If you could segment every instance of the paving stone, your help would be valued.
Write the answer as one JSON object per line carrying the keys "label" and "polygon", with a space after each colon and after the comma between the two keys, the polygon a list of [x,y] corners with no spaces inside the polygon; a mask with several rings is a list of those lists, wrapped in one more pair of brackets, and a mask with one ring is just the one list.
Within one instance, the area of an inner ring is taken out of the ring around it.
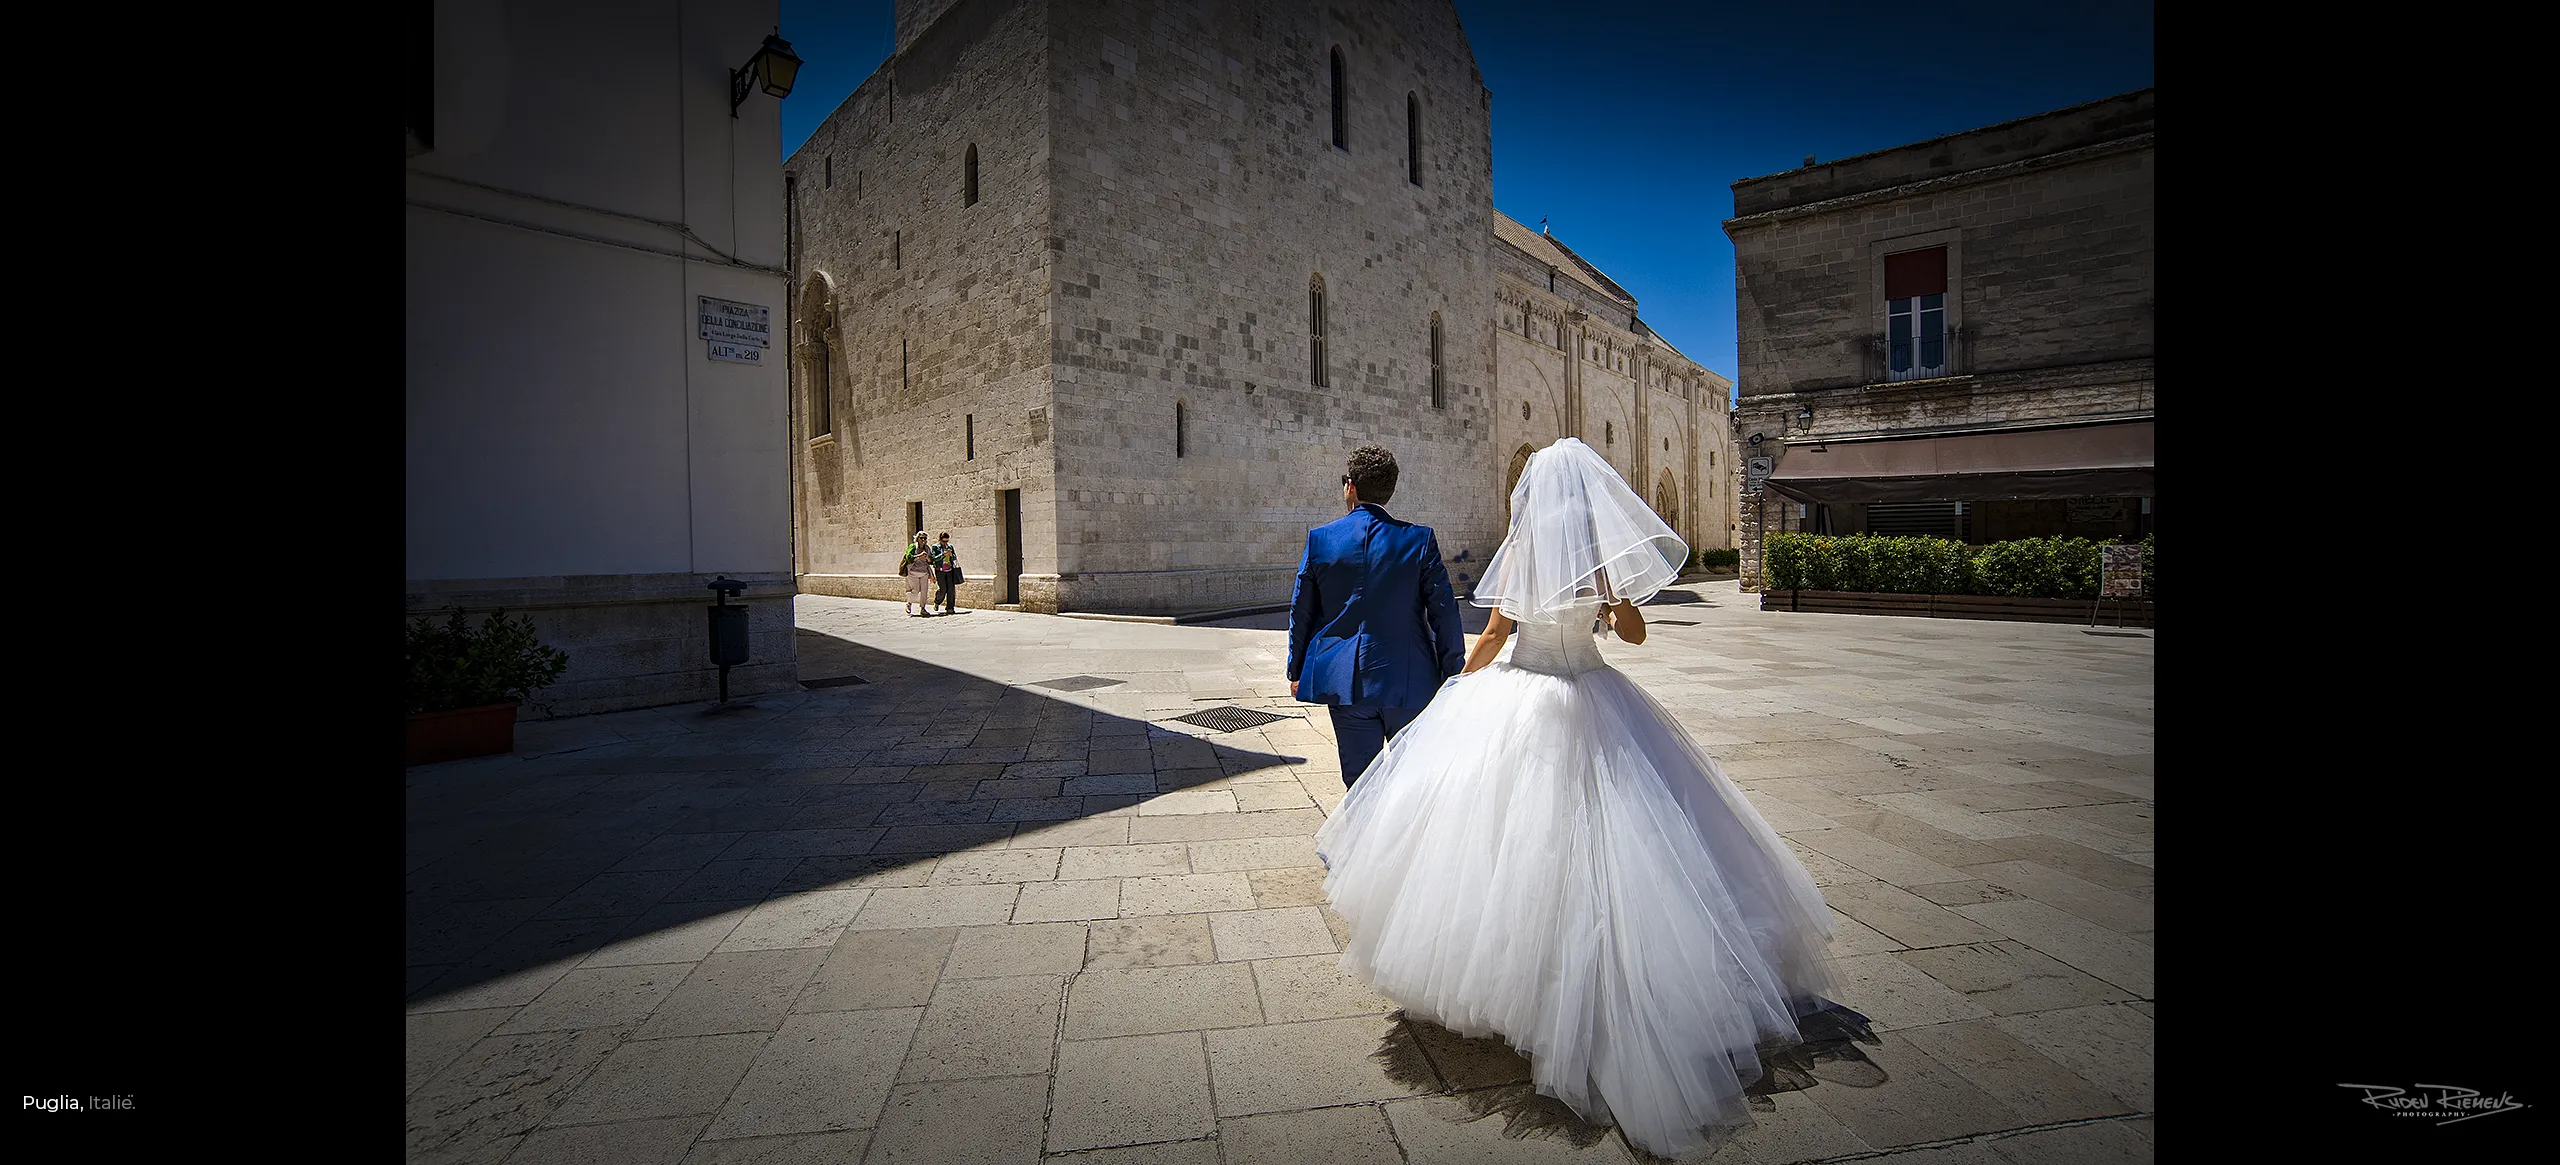
{"label": "paving stone", "polygon": [[[1884,953],[1906,949],[1905,945],[1841,912],[1835,907],[1830,910],[1834,928],[1834,937],[1826,952],[1833,958],[1845,958],[1860,955]],[[1866,885],[1882,885],[1869,881]]]}
{"label": "paving stone", "polygon": [[935,869],[928,884],[939,886],[1049,881],[1057,876],[1061,850],[1046,848],[1007,848],[968,851],[943,857]]}
{"label": "paving stone", "polygon": [[1878,1031],[1989,1017],[1992,1012],[1942,984],[1894,953],[1856,956],[1831,962],[1840,997],[1871,1019]]}
{"label": "paving stone", "polygon": [[804,859],[768,893],[787,894],[818,890],[870,889],[884,887],[909,887],[926,885],[937,858],[920,855],[871,855],[851,857],[821,857]]}
{"label": "paving stone", "polygon": [[1902,952],[1897,956],[1976,1004],[1998,1014],[2014,1014],[2121,1001],[2130,998],[2126,993],[2014,940]]}
{"label": "paving stone", "polygon": [[1011,823],[905,825],[888,828],[871,852],[882,854],[919,853],[946,854],[982,845],[1001,846],[1010,839],[1016,826]]}
{"label": "paving stone", "polygon": [[1066,849],[1059,870],[1059,878],[1068,880],[1191,873],[1187,848],[1178,842],[1147,845],[1122,845],[1095,847],[1073,847]]}
{"label": "paving stone", "polygon": [[1854,869],[1883,881],[1904,885],[1960,880],[1968,876],[1959,870],[1925,858],[1911,851],[1846,827],[1836,829],[1803,831],[1787,835],[1787,841],[1805,845]]}
{"label": "paving stone", "polygon": [[1967,866],[1966,871],[1991,884],[2123,934],[2151,931],[2155,925],[2152,902],[2124,894],[2030,861],[2020,860]]}
{"label": "paving stone", "polygon": [[719,1111],[706,1136],[713,1138],[761,1136],[874,1127],[923,1010],[903,1008],[793,1015],[769,1039]]}
{"label": "paving stone", "polygon": [[[682,871],[660,870],[625,873],[605,873],[596,875],[543,910],[539,918],[555,920],[603,917],[627,917],[639,915],[676,891],[679,887],[690,885],[698,875]],[[697,900],[705,897],[752,898],[761,894],[697,895]]]}
{"label": "paving stone", "polygon": [[1216,1130],[1207,1065],[1198,1033],[1179,1033],[1087,1040],[1069,1040],[1060,1046],[1049,1117],[1047,1148],[1052,1153],[1204,1136]]}
{"label": "paving stone", "polygon": [[1267,910],[1248,910],[1208,915],[1218,961],[1240,961],[1335,952],[1338,948],[1316,907],[1290,907]]}
{"label": "paving stone", "polygon": [[[1771,1164],[1816,1161],[1872,1152],[1875,1148],[1812,1099],[1810,1093],[1828,1088],[1853,1086],[1836,1079],[1821,1082],[1810,1090],[1775,1093],[1767,1098],[1774,1104],[1770,1110],[1753,1110],[1751,1124],[1733,1132],[1729,1145],[1710,1159],[1721,1163],[1728,1154],[1743,1162]],[[1945,1165],[1998,1165],[1994,1162],[1964,1162]],[[1887,1157],[1897,1165],[1903,1165],[1898,1158]]]}
{"label": "paving stone", "polygon": [[871,1137],[869,1130],[850,1131],[696,1142],[682,1165],[837,1165],[860,1161]]}
{"label": "paving stone", "polygon": [[2153,995],[2154,951],[2148,944],[2035,901],[2011,901],[1956,907],[1956,912],[2139,998]]}
{"label": "paving stone", "polygon": [[1997,839],[1986,844],[2002,853],[2004,860],[2027,860],[2105,888],[2126,892],[2150,890],[2154,880],[2153,870],[2130,855],[2108,853],[2059,838],[2038,834],[2027,837]]}
{"label": "paving stone", "polygon": [[1122,883],[1118,878],[1030,883],[1023,885],[1010,921],[1019,923],[1115,918],[1120,909]]}
{"label": "paving stone", "polygon": [[549,1126],[655,1119],[706,1114],[718,1111],[770,1038],[766,1032],[633,1041],[622,1044],[567,1099],[545,1124]]}
{"label": "paving stone", "polygon": [[710,955],[692,967],[691,972],[635,1032],[636,1039],[773,1031],[779,1028],[829,953],[818,949],[775,949]]}
{"label": "paving stone", "polygon": [[[1903,1032],[1884,1031],[1879,1023],[1880,1046],[1860,1046],[1862,1053],[1885,1073],[1886,1087],[1832,1087],[1828,1081],[1804,1091],[1805,1095],[1872,1146],[1883,1149],[2012,1128],[2024,1123],[2019,1114],[1913,1045]],[[1814,1074],[1819,1081],[1825,1074],[1818,1065]]]}
{"label": "paving stone", "polygon": [[1834,908],[1906,947],[1919,948],[1998,940],[2002,936],[1996,931],[1896,886],[1880,882],[1842,884],[1825,890],[1826,901]]}
{"label": "paving stone", "polygon": [[1044,1073],[1006,1078],[900,1084],[892,1090],[863,1165],[1038,1165],[1044,1142],[1049,1079]]}
{"label": "paving stone", "polygon": [[795,1012],[843,1011],[925,1006],[938,982],[956,940],[956,929],[928,928],[847,932],[836,945],[793,1007]]}
{"label": "paving stone", "polygon": [[790,859],[824,856],[856,856],[868,852],[885,831],[878,828],[814,828],[744,834],[729,848],[717,856],[718,861]]}
{"label": "paving stone", "polygon": [[1292,838],[1251,838],[1189,843],[1190,871],[1196,873],[1206,873],[1291,868],[1321,867],[1312,836]]}
{"label": "paving stone", "polygon": [[437,1074],[454,1063],[514,1013],[513,1007],[416,1014],[406,1016],[406,1092],[412,1094]]}
{"label": "paving stone", "polygon": [[1950,907],[1988,902],[2014,900],[2022,896],[2013,892],[1980,880],[1965,880],[1955,882],[1926,884],[1908,887],[1911,892],[1937,905]]}
{"label": "paving stone", "polygon": [[1178,791],[1157,793],[1138,804],[1138,812],[1141,817],[1173,815],[1189,815],[1239,812],[1234,792],[1224,789],[1185,789]]}
{"label": "paving stone", "polygon": [[1258,907],[1265,909],[1301,905],[1317,905],[1326,902],[1323,886],[1326,870],[1316,867],[1248,870],[1247,875]]}
{"label": "paving stone", "polygon": [[506,1160],[531,1165],[678,1165],[710,1118],[699,1115],[651,1120],[643,1120],[539,1130],[529,1135]]}
{"label": "paving stone", "polygon": [[2075,1075],[2110,1092],[2137,1111],[2147,1113],[2153,1108],[2153,1019],[2126,1006],[2100,1005],[1999,1017],[1998,1027],[2072,1071]]}
{"label": "paving stone", "polygon": [[852,921],[850,929],[934,928],[981,925],[1011,921],[1019,886],[1008,884],[877,888]]}
{"label": "paving stone", "polygon": [[1084,923],[1067,922],[973,927],[960,930],[942,978],[1000,978],[1075,972],[1083,968],[1086,952],[1086,927]]}
{"label": "paving stone", "polygon": [[900,1081],[956,1079],[1044,1072],[1049,1070],[1065,977],[1057,974],[1000,979],[948,979],[938,986],[900,1072]]}
{"label": "paving stone", "polygon": [[1257,837],[1310,837],[1323,821],[1320,811],[1284,809],[1226,814],[1195,814],[1172,816],[1140,816],[1129,824],[1129,841],[1140,844],[1174,841],[1188,842]]}
{"label": "paving stone", "polygon": [[670,903],[763,899],[800,864],[800,857],[779,858],[744,860],[715,860],[691,874],[664,897]]}
{"label": "paving stone", "polygon": [[411,1161],[493,1161],[516,1148],[522,1138],[542,1122],[629,1036],[627,1030],[594,1029],[493,1036],[480,1041],[408,1097],[407,1109],[407,1159]]}
{"label": "paving stone", "polygon": [[1251,882],[1240,872],[1133,877],[1122,880],[1120,902],[1121,916],[1247,910],[1255,908]]}
{"label": "paving stone", "polygon": [[1075,978],[1068,994],[1065,1035],[1070,1040],[1089,1039],[1258,1024],[1263,1022],[1250,966],[1239,963],[1215,963],[1195,966],[1153,967],[1086,971]]}
{"label": "paving stone", "polygon": [[1264,959],[1252,964],[1255,985],[1265,1021],[1277,1023],[1391,1012],[1397,1007],[1394,1001],[1341,971],[1338,955],[1326,954]]}
{"label": "paving stone", "polygon": [[1219,1137],[1228,1165],[1402,1165],[1404,1159],[1395,1142],[1382,1108],[1360,1105],[1220,1120]]}
{"label": "paving stone", "polygon": [[1469,1092],[1512,1085],[1526,1085],[1532,1080],[1532,1067],[1528,1059],[1498,1036],[1467,1038],[1433,1023],[1393,1014],[1389,1018],[1399,1020],[1405,1033],[1419,1046],[1440,1080],[1452,1091]]}
{"label": "paving stone", "polygon": [[[1409,1039],[1390,1046],[1387,1039],[1397,1025],[1385,1016],[1364,1016],[1207,1031],[1204,1035],[1220,1116],[1236,1116],[1383,1100],[1440,1091],[1442,1086],[1419,1049]],[[1387,1058],[1376,1055],[1383,1049],[1392,1052]]]}
{"label": "paving stone", "polygon": [[1987,1147],[2006,1165],[2147,1165],[2154,1159],[2151,1138],[2132,1127],[2133,1122],[2106,1121],[2037,1131],[1990,1140]]}
{"label": "paving stone", "polygon": [[755,907],[720,943],[719,952],[805,948],[832,948],[874,893],[867,889],[812,891],[773,898]]}
{"label": "paving stone", "polygon": [[1904,1033],[1911,1043],[2018,1113],[2026,1123],[2043,1124],[2128,1113],[2126,1102],[2087,1082],[1986,1019],[1910,1029]]}
{"label": "paving stone", "polygon": [[627,1027],[643,1020],[683,981],[691,966],[687,964],[663,964],[642,966],[583,968],[570,971],[498,1029],[496,1034],[516,1034],[543,1031]]}
{"label": "paving stone", "polygon": [[1088,927],[1085,969],[1102,970],[1200,964],[1215,961],[1214,945],[1207,914],[1157,916],[1093,922]]}
{"label": "paving stone", "polygon": [[1429,1097],[1390,1102],[1382,1107],[1409,1162],[1419,1165],[1578,1165],[1585,1163],[1621,1165],[1632,1161],[1621,1140],[1608,1129],[1585,1125],[1560,1103],[1520,1086],[1458,1097]]}

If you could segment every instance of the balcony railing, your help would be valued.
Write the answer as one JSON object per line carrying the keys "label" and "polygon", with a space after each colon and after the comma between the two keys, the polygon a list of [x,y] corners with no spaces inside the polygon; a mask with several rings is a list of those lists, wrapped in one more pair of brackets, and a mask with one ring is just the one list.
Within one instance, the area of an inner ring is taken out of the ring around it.
{"label": "balcony railing", "polygon": [[1971,371],[1972,331],[1966,328],[1939,329],[1901,338],[1888,333],[1874,333],[1867,338],[1863,382],[1871,384],[1899,382],[1961,375]]}

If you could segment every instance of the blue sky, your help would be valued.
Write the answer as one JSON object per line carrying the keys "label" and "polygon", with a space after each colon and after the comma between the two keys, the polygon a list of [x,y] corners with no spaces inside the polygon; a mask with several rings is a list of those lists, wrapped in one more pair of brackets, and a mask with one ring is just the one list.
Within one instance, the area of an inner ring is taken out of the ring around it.
{"label": "blue sky", "polygon": [[[1556,236],[1636,295],[1642,319],[1692,358],[1729,378],[1736,372],[1732,249],[1719,224],[1732,213],[1731,182],[1797,167],[1807,153],[1830,161],[2142,88],[2154,82],[2153,4],[2148,0],[1951,0],[1930,4],[1840,0],[1793,0],[1787,3],[1645,2],[1559,6],[1522,0],[1456,0],[1492,100],[1495,207],[1534,228],[1545,217]],[[806,63],[782,112],[785,157],[885,59],[892,46],[891,0],[781,0],[781,32]]]}

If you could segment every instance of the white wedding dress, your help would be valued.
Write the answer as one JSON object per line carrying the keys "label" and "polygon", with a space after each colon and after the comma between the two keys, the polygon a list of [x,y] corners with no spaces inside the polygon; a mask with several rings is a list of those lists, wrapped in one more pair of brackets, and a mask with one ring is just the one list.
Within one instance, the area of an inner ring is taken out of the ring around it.
{"label": "white wedding dress", "polygon": [[1826,1006],[1821,958],[1832,932],[1828,908],[1810,876],[1744,796],[1655,700],[1603,660],[1593,631],[1597,598],[1551,623],[1519,623],[1505,660],[1450,681],[1359,778],[1316,836],[1332,907],[1351,924],[1342,967],[1398,1001],[1408,1014],[1468,1036],[1498,1035],[1530,1058],[1535,1086],[1595,1122],[1615,1122],[1638,1147],[1673,1157],[1700,1147],[1708,1128],[1749,1122],[1746,1088],[1761,1078],[1760,1046],[1797,1039],[1799,1018]]}

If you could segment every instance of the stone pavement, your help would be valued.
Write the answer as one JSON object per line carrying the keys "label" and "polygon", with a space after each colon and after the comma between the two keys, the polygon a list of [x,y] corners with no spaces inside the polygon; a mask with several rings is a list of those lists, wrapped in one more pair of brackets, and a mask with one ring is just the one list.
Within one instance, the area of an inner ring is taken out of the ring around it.
{"label": "stone pavement", "polygon": [[[1343,926],[1324,906],[1311,835],[1343,792],[1324,715],[1285,697],[1283,615],[1183,627],[982,611],[916,620],[886,602],[800,596],[801,673],[814,687],[716,714],[699,705],[522,725],[517,754],[408,771],[407,1160],[420,1163],[1012,1162],[1086,1165],[1637,1160],[1620,1140],[1529,1091],[1516,1053],[1413,1022],[1335,968]],[[1609,659],[1676,712],[1801,856],[1837,911],[1840,1001],[1871,1016],[1880,1042],[1812,1066],[1711,1159],[1743,1165],[1872,1157],[1961,1165],[2151,1160],[2152,1065],[2152,640],[2051,625],[1763,612],[1729,580],[1665,594],[1646,645],[1604,644]],[[1215,733],[1170,718],[1226,705],[1283,716],[1259,727]]]}

